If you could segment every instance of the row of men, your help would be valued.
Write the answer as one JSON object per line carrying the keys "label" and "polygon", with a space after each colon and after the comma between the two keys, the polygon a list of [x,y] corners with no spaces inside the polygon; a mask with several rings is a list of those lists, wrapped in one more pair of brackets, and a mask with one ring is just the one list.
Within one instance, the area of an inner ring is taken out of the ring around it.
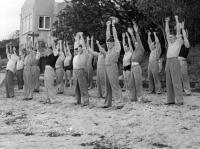
{"label": "row of men", "polygon": [[[77,101],[77,104],[82,104],[84,106],[89,104],[89,97],[87,83],[91,88],[92,84],[92,67],[91,63],[93,56],[98,56],[97,67],[97,81],[98,95],[101,99],[104,95],[106,99],[104,107],[106,108],[112,106],[112,99],[113,97],[117,99],[121,102],[123,102],[121,87],[119,86],[118,71],[118,66],[117,64],[121,49],[121,47],[115,26],[116,20],[112,19],[107,22],[106,37],[106,44],[108,51],[97,41],[96,42],[99,48],[99,52],[94,51],[94,39],[87,37],[86,44],[82,32],[76,33],[74,49],[75,54],[73,61],[73,75],[75,87],[75,97]],[[182,85],[181,80],[184,80],[183,83],[186,93],[190,94],[189,80],[187,74],[187,65],[185,57],[187,57],[189,45],[188,39],[184,27],[184,22],[180,23],[177,16],[175,16],[176,22],[176,35],[170,34],[169,27],[169,18],[166,18],[166,33],[168,44],[166,70],[167,102],[167,104],[175,104],[175,97],[176,99],[176,104],[180,105],[183,104]],[[146,99],[143,97],[142,80],[142,70],[140,64],[143,58],[144,50],[140,37],[138,27],[133,20],[133,28],[128,28],[128,32],[122,34],[122,38],[123,48],[125,53],[123,59],[124,81],[125,86],[131,102],[139,100],[146,103]],[[53,44],[48,47],[46,51],[47,53],[45,70],[44,75],[44,79],[47,98],[46,103],[51,103],[55,100],[56,92],[61,94],[64,90],[64,82],[63,77],[64,73],[63,66],[69,66],[72,58],[68,44],[64,42],[64,50],[62,50],[62,42],[59,42],[56,46]],[[32,99],[34,89],[38,90],[38,82],[39,78],[37,61],[39,58],[40,53],[29,47],[28,53],[24,60],[24,66],[23,75],[25,96],[25,100],[29,100]],[[152,41],[150,31],[148,34],[148,42],[151,53],[149,59],[148,76],[149,74],[149,89],[150,93],[155,92],[159,94],[161,93],[161,85],[159,75],[158,61],[161,53],[161,48],[159,40],[155,32],[154,33],[155,41]],[[9,67],[10,59],[7,66],[7,81],[6,85],[7,93],[7,97],[12,97],[13,95],[9,87],[12,81],[11,69]],[[57,88],[54,87],[54,79],[57,75]],[[185,72],[183,76],[181,74],[181,67]],[[126,36],[128,40],[128,45],[125,40]],[[131,43],[131,39],[134,44],[134,48]],[[71,76],[69,81],[72,82]],[[111,27],[113,35],[111,35]],[[9,52],[8,55],[12,56]]]}

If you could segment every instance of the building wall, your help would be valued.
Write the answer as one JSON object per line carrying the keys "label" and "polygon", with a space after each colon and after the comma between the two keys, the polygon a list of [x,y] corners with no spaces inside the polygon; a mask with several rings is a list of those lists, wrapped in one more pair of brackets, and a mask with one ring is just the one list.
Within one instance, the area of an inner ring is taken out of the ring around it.
{"label": "building wall", "polygon": [[[47,41],[48,37],[50,34],[50,28],[49,30],[39,29],[39,17],[42,16],[46,16],[50,17],[50,27],[51,29],[54,18],[54,13],[55,1],[53,0],[26,0],[21,10],[20,36],[20,45],[23,45],[24,48],[27,41],[27,34],[30,33],[35,32],[33,33],[39,34],[39,37],[35,37],[35,42],[40,41],[48,42]],[[23,19],[30,14],[32,17],[32,24],[31,22],[32,27],[30,31],[25,33],[23,31],[24,26]],[[29,37],[31,41],[33,40],[31,39],[33,38]]]}

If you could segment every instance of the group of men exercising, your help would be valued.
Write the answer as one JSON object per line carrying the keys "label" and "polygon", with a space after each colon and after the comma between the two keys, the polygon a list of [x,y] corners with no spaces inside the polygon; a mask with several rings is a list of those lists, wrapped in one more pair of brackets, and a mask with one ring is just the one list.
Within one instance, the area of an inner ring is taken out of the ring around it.
{"label": "group of men exercising", "polygon": [[[57,45],[53,42],[47,45],[46,51],[46,60],[44,76],[44,80],[46,96],[44,103],[54,103],[57,94],[63,94],[65,86],[63,77],[67,78],[71,87],[73,81],[75,92],[76,105],[80,105],[85,106],[89,105],[89,96],[88,89],[93,88],[93,76],[92,59],[97,56],[97,78],[96,82],[98,95],[99,98],[105,98],[105,102],[102,108],[108,108],[112,106],[112,99],[120,103],[124,103],[124,99],[122,95],[122,90],[119,83],[119,74],[118,61],[123,46],[124,50],[123,65],[124,86],[130,102],[136,101],[145,102],[150,102],[143,95],[142,69],[141,64],[145,50],[144,49],[140,36],[139,28],[135,21],[132,22],[133,27],[129,27],[125,33],[122,33],[122,47],[120,43],[115,25],[117,21],[116,17],[111,17],[106,24],[106,43],[101,45],[97,39],[96,43],[98,47],[98,52],[94,50],[94,37],[92,36],[85,39],[83,33],[79,32],[75,35],[74,50],[74,58],[72,55],[69,46],[67,42],[58,41]],[[183,105],[183,87],[186,94],[190,96],[191,92],[187,70],[187,64],[186,60],[189,50],[190,45],[188,40],[187,33],[184,26],[184,22],[179,22],[178,16],[175,16],[176,24],[175,28],[176,34],[169,31],[169,18],[165,18],[165,34],[167,41],[167,55],[165,71],[166,73],[167,105],[175,104],[178,105]],[[18,78],[18,82],[19,89],[24,88],[25,97],[24,100],[31,100],[33,97],[33,92],[39,92],[39,78],[40,70],[38,65],[38,61],[40,58],[40,53],[37,48],[28,47],[26,50],[26,56],[22,53],[18,57],[14,49],[7,47],[7,55],[9,60],[7,65],[6,82],[5,80],[7,97],[8,98],[14,97],[14,89],[13,80],[15,69],[19,67],[17,70]],[[148,70],[149,89],[149,93],[161,94],[162,92],[159,70],[159,63],[161,52],[161,45],[156,32],[153,32],[154,40],[151,37],[152,32],[148,32],[148,43],[150,51]],[[73,68],[73,74],[70,66],[72,62]],[[55,87],[54,80],[56,76],[56,85]]]}

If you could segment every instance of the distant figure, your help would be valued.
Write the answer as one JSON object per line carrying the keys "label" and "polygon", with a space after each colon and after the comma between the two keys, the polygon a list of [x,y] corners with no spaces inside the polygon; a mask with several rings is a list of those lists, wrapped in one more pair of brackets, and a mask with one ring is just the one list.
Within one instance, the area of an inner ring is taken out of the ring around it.
{"label": "distant figure", "polygon": [[[119,84],[119,72],[117,63],[120,55],[121,47],[117,34],[117,32],[115,26],[116,21],[113,18],[112,21],[107,21],[106,37],[106,41],[108,52],[107,50],[105,59],[106,73],[106,89],[107,93],[106,95],[105,106],[104,104],[103,108],[108,108],[112,106],[112,97],[114,96],[118,101],[122,102],[122,93],[121,88]],[[112,27],[113,36],[111,36],[111,32],[110,29],[111,25]]]}
{"label": "distant figure", "polygon": [[81,31],[79,34],[80,45],[78,47],[78,54],[74,56],[73,63],[73,73],[75,88],[75,93],[76,103],[74,103],[78,105],[87,106],[89,103],[89,98],[87,82],[87,64],[88,54],[86,50],[85,42],[83,37],[83,33]]}
{"label": "distant figure", "polygon": [[188,70],[187,57],[189,53],[190,44],[188,40],[188,35],[184,27],[184,22],[181,24],[183,25],[182,28],[183,40],[183,44],[180,51],[179,56],[178,58],[181,66],[181,71],[182,77],[181,75],[183,88],[187,96],[188,94],[188,96],[191,95],[190,80],[189,82]]}
{"label": "distant figure", "polygon": [[148,32],[148,41],[149,47],[151,51],[149,58],[148,74],[149,84],[149,93],[154,93],[154,92],[158,94],[161,94],[161,85],[159,73],[159,60],[161,53],[161,46],[158,38],[155,31],[153,34],[154,34],[155,42],[152,42],[151,36],[151,32]]}
{"label": "distant figure", "polygon": [[18,89],[23,89],[24,82],[23,78],[23,74],[24,64],[25,54],[22,52],[20,52],[19,57],[17,63],[17,75],[18,85]]}
{"label": "distant figure", "polygon": [[9,48],[7,44],[6,46],[6,52],[8,60],[6,68],[5,86],[6,88],[6,98],[13,98],[14,96],[14,74],[16,70],[16,64],[18,60],[18,56],[17,56],[15,47],[14,46],[12,50],[12,46],[10,44]]}
{"label": "distant figure", "polygon": [[129,33],[131,34],[131,37],[135,47],[135,50],[133,51],[132,58],[131,76],[130,83],[130,91],[131,97],[130,101],[136,101],[147,102],[144,100],[143,93],[142,76],[142,71],[140,63],[141,63],[144,53],[144,48],[142,42],[140,38],[139,31],[139,29],[136,23],[133,20],[133,26],[135,33],[136,37],[134,36],[133,29],[129,29]]}
{"label": "distant figure", "polygon": [[171,19],[167,18],[165,19],[166,25],[165,31],[166,31],[168,45],[167,54],[166,69],[165,67],[166,73],[166,80],[167,98],[167,105],[173,104],[182,105],[183,103],[183,95],[182,90],[183,92],[181,81],[181,67],[178,58],[183,41],[181,33],[181,26],[178,20],[178,16],[175,16],[176,24],[176,35],[170,33],[169,26],[169,20]]}
{"label": "distant figure", "polygon": [[57,78],[56,80],[57,84],[57,93],[59,94],[63,94],[64,90],[64,81],[63,77],[64,79],[64,72],[65,74],[64,70],[63,66],[64,67],[65,54],[64,56],[62,45],[62,41],[61,41],[57,44],[56,48],[58,49],[58,54],[59,56],[56,62],[55,66],[56,70],[56,74]]}
{"label": "distant figure", "polygon": [[46,101],[43,103],[47,103],[50,104],[55,102],[56,95],[56,91],[57,91],[55,87],[54,86],[54,82],[56,75],[55,71],[54,68],[55,70],[55,65],[58,58],[58,50],[53,44],[53,48],[52,50],[52,46],[48,45],[47,49],[46,53],[47,52],[45,69],[44,76],[44,80],[46,96]]}
{"label": "distant figure", "polygon": [[[122,38],[123,48],[125,53],[123,57],[123,69],[124,83],[127,94],[130,95],[129,91],[130,91],[129,83],[131,76],[131,59],[133,51],[133,47],[132,47],[130,38],[127,32],[122,34]],[[128,40],[128,44],[126,44],[125,40],[125,36],[126,36]]]}
{"label": "distant figure", "polygon": [[73,70],[72,66],[73,68],[72,63],[72,56],[71,52],[69,48],[68,42],[64,42],[64,48],[65,58],[64,62],[65,74],[65,86],[67,86],[69,82],[69,87],[72,88],[72,70]]}

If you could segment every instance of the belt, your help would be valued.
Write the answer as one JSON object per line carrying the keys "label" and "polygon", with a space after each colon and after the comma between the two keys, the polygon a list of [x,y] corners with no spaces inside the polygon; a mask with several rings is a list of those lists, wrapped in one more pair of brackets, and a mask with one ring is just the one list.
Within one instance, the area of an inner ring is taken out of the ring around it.
{"label": "belt", "polygon": [[56,69],[63,69],[63,67],[56,67]]}
{"label": "belt", "polygon": [[45,68],[53,68],[49,65],[46,65]]}
{"label": "belt", "polygon": [[132,66],[135,66],[140,64],[137,62],[132,62]]}
{"label": "belt", "polygon": [[178,57],[178,59],[182,61],[186,61],[186,58],[182,57]]}

